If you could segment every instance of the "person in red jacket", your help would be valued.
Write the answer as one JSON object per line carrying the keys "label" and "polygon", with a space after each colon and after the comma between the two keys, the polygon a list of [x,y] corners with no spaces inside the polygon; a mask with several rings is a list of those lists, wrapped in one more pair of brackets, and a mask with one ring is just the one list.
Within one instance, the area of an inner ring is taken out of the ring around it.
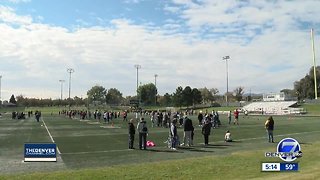
{"label": "person in red jacket", "polygon": [[239,113],[238,109],[235,109],[234,112],[234,124],[240,125],[239,124]]}

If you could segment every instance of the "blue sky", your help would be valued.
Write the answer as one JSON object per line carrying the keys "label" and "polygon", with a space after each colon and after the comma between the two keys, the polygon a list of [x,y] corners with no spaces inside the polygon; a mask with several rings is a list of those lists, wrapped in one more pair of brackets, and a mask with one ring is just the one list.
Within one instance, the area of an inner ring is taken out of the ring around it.
{"label": "blue sky", "polygon": [[157,26],[165,24],[167,19],[177,19],[176,15],[172,13],[166,12],[163,9],[171,3],[168,1],[156,1],[146,0],[134,1],[127,0],[123,1],[119,0],[109,0],[105,1],[101,0],[81,0],[76,2],[72,0],[54,1],[32,0],[33,1],[19,2],[21,3],[6,1],[2,1],[6,6],[13,7],[19,15],[23,15],[28,14],[34,17],[35,22],[50,24],[52,25],[65,27],[71,30],[76,27],[105,26],[110,26],[110,22],[114,19],[127,19],[132,21],[137,24],[153,23]]}
{"label": "blue sky", "polygon": [[64,94],[66,95],[68,75],[65,70],[71,67],[76,70],[72,75],[72,96],[85,97],[88,89],[97,84],[109,88],[117,88],[125,95],[134,95],[136,78],[134,64],[141,64],[139,81],[143,84],[154,82],[154,74],[158,74],[157,84],[160,94],[173,93],[178,86],[189,86],[199,88],[218,88],[222,95],[226,90],[226,67],[222,57],[229,54],[229,87],[230,91],[242,85],[246,92],[252,91],[256,93],[277,92],[285,88],[293,89],[293,82],[304,77],[312,65],[310,29],[315,28],[316,51],[319,47],[319,37],[320,13],[316,7],[320,7],[320,1],[314,0],[271,1],[263,0],[259,1],[251,0],[242,1],[234,0],[165,0],[161,1],[149,0],[49,0],[0,0],[0,75],[2,75],[1,99],[6,100],[10,98],[11,94],[42,98],[60,98],[60,79],[66,80]]}

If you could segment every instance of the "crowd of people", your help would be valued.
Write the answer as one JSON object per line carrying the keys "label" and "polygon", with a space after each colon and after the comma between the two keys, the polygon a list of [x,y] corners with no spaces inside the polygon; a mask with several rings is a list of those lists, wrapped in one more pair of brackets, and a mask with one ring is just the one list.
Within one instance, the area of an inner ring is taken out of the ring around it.
{"label": "crowd of people", "polygon": [[[173,113],[171,121],[171,113],[167,113],[155,112],[151,112],[150,117],[152,125],[151,127],[155,127],[153,126],[168,128],[169,130],[169,135],[167,143],[169,148],[173,150],[177,150],[177,146],[193,146],[194,128],[192,120],[188,118],[186,114],[182,116],[181,113],[177,112]],[[201,110],[198,115],[199,125],[201,128],[201,133],[203,136],[205,146],[209,146],[209,137],[213,129],[221,127],[221,121],[220,121],[218,112],[212,111],[209,115],[206,111],[204,114]],[[135,128],[133,118],[129,122],[129,149],[133,149],[135,131],[137,130],[139,134],[139,149],[146,149],[147,145],[146,145],[148,133],[149,132],[144,117],[141,117],[136,129]],[[273,137],[274,121],[272,116],[270,116],[265,123],[265,127],[267,131],[268,141],[274,143]],[[224,137],[224,142],[233,142],[230,130],[226,130]],[[234,125],[239,125],[239,114],[238,110],[233,111]],[[183,138],[181,142],[178,133],[178,128],[183,129]],[[228,123],[231,124],[232,114],[230,110],[227,115],[228,119]]]}
{"label": "crowd of people", "polygon": [[[169,112],[153,111],[146,114],[150,116],[151,127],[157,127],[168,128],[169,134],[168,140],[166,142],[168,143],[168,147],[176,151],[177,146],[193,146],[194,132],[195,128],[194,127],[193,122],[188,116],[188,112],[183,113],[179,112]],[[211,133],[212,129],[219,128],[222,124],[219,117],[219,113],[213,110],[211,113],[199,111],[197,118],[199,122],[198,126],[201,128],[201,133],[203,136],[205,146],[209,145],[209,137]],[[133,145],[134,143],[134,137],[136,130],[139,134],[139,149],[146,149],[147,136],[149,131],[148,130],[144,116],[140,118],[136,128],[134,124],[135,120],[131,119],[128,126],[129,130],[129,149],[134,149]],[[227,130],[223,139],[227,142],[232,142],[231,134],[230,130]],[[239,113],[236,109],[233,114],[234,118],[234,124],[239,126]],[[180,140],[178,133],[178,128],[183,129],[183,139]],[[229,125],[231,122],[231,110],[227,115]]]}
{"label": "crowd of people", "polygon": [[61,110],[63,111],[59,111],[59,115],[63,115],[68,117],[71,119],[77,118],[82,119],[92,119],[96,120],[100,122],[110,123],[113,119],[123,118],[123,121],[127,121],[127,111],[123,111],[122,113],[119,111],[105,111],[97,110],[93,111],[81,110]]}
{"label": "crowd of people", "polygon": [[[196,114],[194,110],[189,110],[184,112],[148,111],[136,111],[135,114],[136,120],[132,119],[131,118],[128,124],[129,140],[129,149],[134,149],[134,138],[137,131],[139,135],[139,149],[147,149],[147,138],[149,131],[145,117],[150,117],[151,127],[157,127],[168,128],[169,135],[168,140],[168,147],[176,151],[177,146],[193,146],[194,132],[195,128],[192,120],[187,116]],[[81,119],[92,118],[100,122],[108,123],[116,119],[119,119],[125,122],[128,121],[128,113],[132,113],[126,110],[121,112],[119,111],[104,111],[96,110],[92,112],[82,110],[61,110],[58,115],[64,115],[70,118],[76,118],[77,115]],[[210,114],[207,110],[205,112],[199,111],[197,115],[198,125],[200,127],[203,137],[205,146],[209,146],[209,137],[213,129],[221,127],[222,123],[221,123],[218,111],[211,110]],[[269,116],[264,125],[267,132],[268,141],[272,143],[274,142],[273,136],[274,124],[273,116]],[[232,116],[234,120],[233,125],[239,125],[239,112],[237,108],[233,112],[228,110],[227,117],[227,123],[231,126]],[[232,142],[231,134],[230,130],[226,130],[224,138],[224,142]],[[12,112],[12,119],[24,117],[23,113]],[[41,111],[35,111],[35,120],[39,123],[41,115]],[[178,133],[178,128],[183,129],[183,139],[180,140]],[[136,126],[134,124],[137,120],[139,116],[141,117]],[[28,117],[34,114],[30,110],[28,113]]]}

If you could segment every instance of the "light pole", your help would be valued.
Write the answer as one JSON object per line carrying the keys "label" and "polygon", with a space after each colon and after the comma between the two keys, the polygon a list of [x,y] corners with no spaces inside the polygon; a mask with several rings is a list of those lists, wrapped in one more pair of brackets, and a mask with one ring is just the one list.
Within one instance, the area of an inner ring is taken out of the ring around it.
{"label": "light pole", "polygon": [[224,59],[223,60],[227,61],[226,62],[226,77],[227,85],[226,100],[226,104],[228,107],[228,61],[230,58],[230,56],[226,56],[222,58]]}
{"label": "light pole", "polygon": [[157,104],[157,83],[156,85],[157,81],[156,82],[158,75],[156,74],[154,75],[155,79],[155,107]]}
{"label": "light pole", "polygon": [[[136,68],[136,76],[137,80],[136,78],[137,82],[136,80],[136,87],[137,99],[138,101],[138,85],[139,87],[138,83],[139,85],[138,74],[139,69],[141,69],[141,65],[137,64],[133,66]],[[140,104],[140,101],[139,102]]]}
{"label": "light pole", "polygon": [[62,102],[63,96],[63,82],[64,84],[65,80],[59,80],[59,81],[61,84],[61,94],[60,99]]}
{"label": "light pole", "polygon": [[2,75],[0,75],[0,108],[2,105],[1,92],[1,83]]}
{"label": "light pole", "polygon": [[[139,101],[139,105],[140,105],[142,96],[140,91]],[[141,81],[139,87],[143,86],[142,85],[142,82]]]}
{"label": "light pole", "polygon": [[70,95],[71,93],[71,75],[74,71],[74,69],[70,68],[68,68],[67,71],[69,74],[69,109],[70,111],[71,103]]}
{"label": "light pole", "polygon": [[314,34],[313,29],[311,29],[311,33],[312,47],[313,62],[314,76],[314,85],[315,99],[319,98],[317,96],[317,82],[316,67],[316,59],[315,55],[314,40]]}

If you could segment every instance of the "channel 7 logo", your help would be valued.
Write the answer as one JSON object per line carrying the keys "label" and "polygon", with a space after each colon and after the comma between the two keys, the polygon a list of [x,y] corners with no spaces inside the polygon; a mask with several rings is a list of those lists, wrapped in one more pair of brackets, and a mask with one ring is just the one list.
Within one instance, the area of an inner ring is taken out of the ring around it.
{"label": "channel 7 logo", "polygon": [[300,157],[302,157],[302,154],[300,145],[297,140],[296,140],[292,138],[286,138],[284,139],[283,139],[278,143],[277,148],[278,155],[280,158],[281,159],[286,162],[291,162],[295,160]]}

